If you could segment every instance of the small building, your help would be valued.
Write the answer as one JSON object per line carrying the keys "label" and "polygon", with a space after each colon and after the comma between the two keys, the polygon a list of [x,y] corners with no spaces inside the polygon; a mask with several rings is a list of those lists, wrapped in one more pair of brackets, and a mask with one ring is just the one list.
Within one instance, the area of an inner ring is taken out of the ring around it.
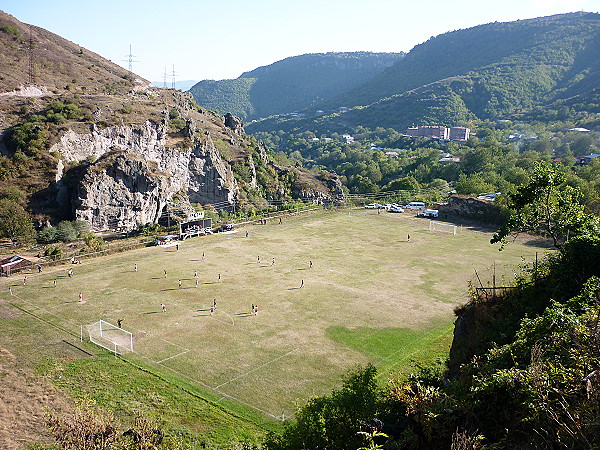
{"label": "small building", "polygon": [[7,258],[0,260],[0,276],[8,276],[12,274],[12,273],[16,273],[32,265],[31,261],[30,261],[18,255],[14,255]]}
{"label": "small building", "polygon": [[341,136],[342,141],[347,144],[350,144],[354,142],[354,137],[350,136],[352,135],[345,134]]}
{"label": "small building", "polygon": [[452,127],[450,128],[449,129],[449,139],[452,141],[467,141],[469,138],[470,133],[470,129],[466,127]]}
{"label": "small building", "polygon": [[565,130],[568,132],[589,133],[590,133],[590,130],[585,128],[579,127],[574,127],[576,128],[572,128]]}
{"label": "small building", "polygon": [[580,162],[583,165],[587,165],[591,163],[593,159],[600,158],[600,154],[592,154],[588,155],[581,157]]}

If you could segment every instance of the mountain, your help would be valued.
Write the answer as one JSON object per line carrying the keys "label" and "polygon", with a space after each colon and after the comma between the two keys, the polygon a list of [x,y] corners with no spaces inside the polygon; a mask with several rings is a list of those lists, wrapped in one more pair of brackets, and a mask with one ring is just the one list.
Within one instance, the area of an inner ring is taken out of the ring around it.
{"label": "mountain", "polygon": [[[439,124],[453,125],[460,121],[495,118],[526,111],[539,106],[560,104],[577,96],[577,103],[586,103],[600,85],[600,14],[580,12],[505,23],[493,23],[442,34],[414,47],[405,57],[365,83],[307,111],[307,118],[278,118],[259,122],[248,128],[252,131],[269,131],[280,129],[351,131],[356,126],[393,128],[401,132],[411,125]],[[315,114],[316,107],[329,113],[319,116]],[[340,105],[351,107],[348,111],[337,111]]]}
{"label": "mountain", "polygon": [[355,52],[351,53],[333,53],[307,54],[288,58],[244,73],[238,79],[217,81],[204,80],[192,87],[190,91],[198,103],[222,113],[230,112],[247,120],[251,120],[276,114],[290,113],[317,104],[358,86],[378,74],[387,67],[402,59],[404,53],[384,53]]}
{"label": "mountain", "polygon": [[231,115],[223,116],[197,105],[190,94],[176,90],[154,88],[151,83],[92,52],[41,28],[27,25],[0,10],[0,187],[0,199],[7,199],[26,208],[39,225],[74,219],[86,220],[94,230],[113,229],[130,230],[155,221],[175,202],[186,201],[215,209],[245,210],[268,207],[270,201],[283,201],[294,198],[327,201],[341,188],[331,176],[319,177],[301,168],[289,167],[273,162],[264,146],[245,135],[241,120]]}

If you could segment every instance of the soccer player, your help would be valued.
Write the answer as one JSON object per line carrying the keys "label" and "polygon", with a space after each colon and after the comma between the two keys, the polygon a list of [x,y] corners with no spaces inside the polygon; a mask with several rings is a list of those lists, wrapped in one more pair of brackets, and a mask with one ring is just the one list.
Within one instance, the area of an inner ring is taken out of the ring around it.
{"label": "soccer player", "polygon": [[221,275],[219,272],[218,277],[218,281],[220,284],[221,280]]}
{"label": "soccer player", "polygon": [[166,312],[166,306],[165,304],[161,304],[161,306],[162,312]]}
{"label": "soccer player", "polygon": [[301,288],[305,287],[304,286],[304,281],[302,278],[301,283],[300,289]]}
{"label": "soccer player", "polygon": [[79,296],[79,302],[82,302],[83,300],[83,295],[80,291]]}
{"label": "soccer player", "polygon": [[167,278],[167,272],[168,271],[164,270],[164,278]]}
{"label": "soccer player", "polygon": [[27,281],[27,276],[24,276],[23,281],[23,285],[25,285]]}
{"label": "soccer player", "polygon": [[53,287],[57,287],[57,280],[54,280],[53,283]]}
{"label": "soccer player", "polygon": [[195,281],[195,287],[198,288],[199,282],[199,281],[197,278]]}
{"label": "soccer player", "polygon": [[118,328],[121,328],[122,320],[123,319],[119,319],[118,318],[117,323]]}
{"label": "soccer player", "polygon": [[312,261],[313,260],[309,261],[309,268],[312,268],[313,264]]}
{"label": "soccer player", "polygon": [[178,281],[179,285],[179,288],[183,287],[182,286],[182,281],[180,280]]}
{"label": "soccer player", "polygon": [[137,272],[138,270],[138,268],[137,264],[134,264],[134,271]]}
{"label": "soccer player", "polygon": [[410,242],[410,234],[408,234],[407,237],[407,242]]}
{"label": "soccer player", "polygon": [[275,263],[275,259],[273,256],[272,261],[272,265],[273,267]]}

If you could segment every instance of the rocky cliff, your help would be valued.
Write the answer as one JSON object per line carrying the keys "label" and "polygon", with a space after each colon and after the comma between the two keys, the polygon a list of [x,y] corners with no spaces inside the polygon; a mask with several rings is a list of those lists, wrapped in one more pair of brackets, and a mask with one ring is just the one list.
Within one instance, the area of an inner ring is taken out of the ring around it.
{"label": "rocky cliff", "polygon": [[[313,175],[299,168],[276,170],[264,147],[246,135],[241,120],[230,114],[225,117],[196,104],[191,94],[171,89],[155,89],[146,81],[93,53],[48,31],[21,23],[0,11],[0,55],[5,55],[4,82],[0,84],[0,197],[9,196],[28,210],[39,224],[56,223],[62,220],[85,219],[96,230],[111,228],[130,230],[148,222],[155,222],[174,197],[205,207],[208,203],[218,209],[263,209],[273,201],[281,202],[295,198],[311,199],[311,192],[327,199],[328,188]],[[30,38],[42,50],[33,55],[46,61],[35,78],[35,86],[27,76],[31,56],[26,53],[29,43]],[[291,184],[300,177],[308,180],[302,189],[292,189]]]}
{"label": "rocky cliff", "polygon": [[229,163],[222,158],[215,146],[209,133],[191,133],[194,139],[189,141],[189,147],[168,147],[168,127],[166,123],[147,121],[141,125],[118,126],[99,129],[92,124],[89,133],[76,133],[71,130],[67,131],[51,149],[67,162],[94,161],[84,171],[79,183],[72,192],[73,217],[90,222],[94,229],[115,228],[128,230],[158,219],[168,201],[177,193],[185,193],[192,203],[225,205],[232,205],[238,193],[238,187]]}

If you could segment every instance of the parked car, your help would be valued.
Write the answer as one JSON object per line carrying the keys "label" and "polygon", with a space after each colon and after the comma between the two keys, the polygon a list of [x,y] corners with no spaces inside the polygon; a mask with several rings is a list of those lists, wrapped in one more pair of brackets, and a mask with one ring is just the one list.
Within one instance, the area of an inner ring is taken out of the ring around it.
{"label": "parked car", "polygon": [[439,215],[439,211],[437,210],[430,209],[426,209],[421,213],[418,215],[422,217],[437,218]]}
{"label": "parked car", "polygon": [[372,203],[365,205],[365,208],[368,209],[378,209],[383,208],[383,205],[376,203]]}
{"label": "parked car", "polygon": [[403,213],[405,210],[401,207],[397,205],[396,206],[392,206],[388,211],[388,212],[397,213]]}

